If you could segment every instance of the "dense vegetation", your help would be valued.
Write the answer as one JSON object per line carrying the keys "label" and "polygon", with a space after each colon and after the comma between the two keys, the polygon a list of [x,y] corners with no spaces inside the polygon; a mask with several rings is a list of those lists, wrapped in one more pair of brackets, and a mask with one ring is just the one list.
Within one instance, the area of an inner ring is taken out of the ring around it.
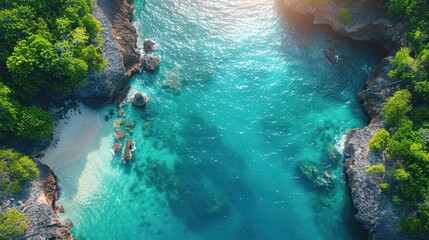
{"label": "dense vegetation", "polygon": [[18,193],[23,190],[25,181],[27,181],[38,176],[39,172],[35,163],[27,156],[21,154],[11,149],[2,149],[0,152],[0,196],[4,196],[11,193]]}
{"label": "dense vegetation", "polygon": [[389,77],[395,80],[400,80],[400,89],[383,104],[383,114],[386,120],[384,129],[379,130],[369,143],[369,148],[374,151],[385,151],[389,160],[395,162],[395,168],[388,173],[388,180],[392,184],[383,183],[378,186],[398,205],[398,209],[406,214],[400,221],[399,225],[402,231],[412,236],[422,238],[429,239],[429,116],[429,80],[428,76],[429,68],[429,0],[386,0],[385,5],[390,16],[395,17],[399,16],[410,23],[410,29],[407,35],[407,39],[411,46],[400,48],[391,64],[392,69],[389,73]]}
{"label": "dense vegetation", "polygon": [[44,99],[51,94],[68,93],[82,86],[83,81],[89,73],[102,70],[107,62],[102,58],[101,47],[103,39],[99,33],[101,29],[101,25],[90,13],[93,7],[93,0],[0,0],[0,123],[0,134],[13,133],[25,139],[39,139],[47,136],[52,132],[54,118],[48,113],[37,106],[38,99]]}
{"label": "dense vegetation", "polygon": [[27,227],[27,221],[25,218],[24,214],[20,213],[17,209],[11,209],[5,212],[0,211],[0,239],[16,239],[25,232],[25,231]]}
{"label": "dense vegetation", "polygon": [[[51,96],[69,94],[78,89],[86,82],[85,78],[93,72],[102,71],[106,63],[102,56],[101,47],[104,41],[100,34],[101,24],[90,14],[93,7],[93,0],[0,0],[0,140],[7,142],[6,137],[13,136],[30,140],[38,140],[51,135],[54,124],[54,118],[49,112],[43,109],[42,103],[48,102]],[[5,196],[23,191],[26,182],[38,176],[39,172],[35,163],[30,158],[19,153],[12,149],[0,149],[0,202]],[[15,239],[25,231],[27,221],[22,213],[15,209],[10,209],[5,212],[0,212],[0,239]]]}

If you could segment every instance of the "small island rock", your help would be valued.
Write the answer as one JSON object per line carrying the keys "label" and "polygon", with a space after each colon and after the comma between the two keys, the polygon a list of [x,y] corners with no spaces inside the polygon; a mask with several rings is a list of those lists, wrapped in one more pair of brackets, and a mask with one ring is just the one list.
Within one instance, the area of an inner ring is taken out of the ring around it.
{"label": "small island rock", "polygon": [[144,41],[143,46],[144,52],[147,53],[153,52],[155,49],[156,42],[150,39],[148,39]]}
{"label": "small island rock", "polygon": [[132,101],[133,105],[137,107],[145,107],[148,100],[148,99],[147,95],[143,93],[138,92],[136,93],[135,93]]}
{"label": "small island rock", "polygon": [[151,71],[155,71],[158,66],[159,66],[161,58],[157,56],[153,55],[144,55],[141,62],[141,68]]}
{"label": "small island rock", "polygon": [[117,154],[121,149],[122,145],[119,143],[115,143],[114,145],[113,143],[112,149],[114,154]]}
{"label": "small island rock", "polygon": [[133,144],[133,141],[131,140],[127,140],[126,145],[124,157],[125,160],[131,160],[131,152]]}

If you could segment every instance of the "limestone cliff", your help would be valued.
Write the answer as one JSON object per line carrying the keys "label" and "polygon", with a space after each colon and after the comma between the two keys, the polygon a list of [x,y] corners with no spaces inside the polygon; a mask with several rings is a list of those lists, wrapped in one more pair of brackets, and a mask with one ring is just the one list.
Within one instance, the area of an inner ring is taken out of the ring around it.
{"label": "limestone cliff", "polygon": [[397,90],[397,84],[390,79],[387,74],[390,69],[389,64],[393,57],[386,57],[380,65],[375,66],[367,82],[365,89],[359,93],[358,97],[366,112],[371,118],[371,123],[362,129],[354,129],[350,130],[347,136],[345,151],[348,155],[348,159],[344,160],[353,202],[357,210],[356,219],[363,224],[369,232],[373,239],[392,239],[396,240],[409,238],[402,236],[398,231],[397,222],[400,216],[392,202],[382,193],[378,185],[385,181],[385,176],[379,176],[365,173],[366,169],[375,164],[383,163],[389,172],[394,166],[391,162],[386,161],[385,156],[380,153],[370,152],[368,147],[368,143],[377,130],[383,127],[384,121],[380,114],[382,109],[382,103]]}
{"label": "limestone cliff", "polygon": [[309,1],[293,0],[283,0],[284,6],[290,10],[304,14],[308,14],[314,17],[313,24],[325,24],[330,25],[335,32],[359,41],[367,41],[379,43],[386,47],[389,51],[394,49],[403,39],[406,26],[400,23],[395,23],[389,19],[387,17],[383,10],[373,3],[362,4],[358,1],[348,8],[354,16],[350,24],[345,24],[340,18],[338,13],[341,6],[330,1],[325,6],[315,6],[305,3]]}
{"label": "limestone cliff", "polygon": [[140,54],[137,48],[137,33],[135,28],[131,21],[132,16],[134,9],[130,2],[126,0],[98,0],[96,3],[97,7],[93,13],[94,17],[102,24],[103,30],[102,34],[105,40],[103,48],[103,56],[107,61],[107,65],[104,71],[93,75],[89,77],[89,84],[79,91],[79,100],[93,108],[98,108],[107,103],[114,101],[121,93],[133,74],[140,70]]}
{"label": "limestone cliff", "polygon": [[[353,202],[357,210],[356,218],[369,232],[372,239],[409,239],[398,232],[397,222],[400,216],[391,202],[381,192],[378,184],[383,182],[383,176],[365,174],[365,170],[373,164],[382,163],[386,165],[387,171],[393,167],[387,162],[382,154],[377,154],[369,151],[368,146],[369,141],[377,130],[383,127],[384,121],[381,115],[382,103],[397,90],[397,84],[390,79],[387,74],[390,69],[389,65],[393,57],[389,56],[373,68],[372,72],[366,83],[365,89],[358,94],[358,99],[371,121],[364,129],[353,129],[348,132],[345,148],[347,158],[345,162],[346,172]],[[330,2],[324,7],[314,7],[297,0],[284,0],[285,7],[293,11],[308,15],[312,15],[314,24],[329,24],[335,32],[353,39],[362,41],[369,41],[381,44],[388,50],[392,52],[403,43],[406,25],[395,23],[386,18],[385,14],[376,6],[360,4],[358,0],[350,9],[353,14],[353,21],[348,25],[342,22],[338,16],[339,6]]]}

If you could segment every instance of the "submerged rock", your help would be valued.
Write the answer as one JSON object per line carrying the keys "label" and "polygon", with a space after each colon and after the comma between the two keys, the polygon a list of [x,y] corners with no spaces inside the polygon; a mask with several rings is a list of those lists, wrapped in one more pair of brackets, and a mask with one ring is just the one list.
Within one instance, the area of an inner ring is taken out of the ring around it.
{"label": "submerged rock", "polygon": [[144,69],[151,71],[155,71],[159,65],[161,60],[161,58],[155,55],[144,55],[141,62],[141,68]]}
{"label": "submerged rock", "polygon": [[126,133],[121,130],[117,130],[115,139],[117,140],[115,141],[119,141],[125,137]]}
{"label": "submerged rock", "polygon": [[326,171],[324,173],[320,173],[315,163],[309,162],[305,162],[301,164],[299,168],[301,172],[306,178],[307,180],[311,181],[314,185],[315,186],[319,188],[328,189],[333,188],[335,185],[334,180],[334,176],[330,173]]}
{"label": "submerged rock", "polygon": [[145,107],[148,100],[148,99],[147,95],[143,93],[137,92],[136,94],[135,92],[132,102],[132,104],[137,107]]}
{"label": "submerged rock", "polygon": [[338,61],[338,55],[335,54],[335,51],[333,47],[332,46],[327,49],[325,49],[323,50],[323,54],[326,59],[333,64],[336,64]]}

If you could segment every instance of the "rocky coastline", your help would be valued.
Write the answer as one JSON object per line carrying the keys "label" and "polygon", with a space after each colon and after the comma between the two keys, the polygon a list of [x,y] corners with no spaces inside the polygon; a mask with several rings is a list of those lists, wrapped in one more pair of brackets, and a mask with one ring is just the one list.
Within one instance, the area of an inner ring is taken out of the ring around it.
{"label": "rocky coastline", "polygon": [[282,0],[283,5],[288,9],[302,14],[311,16],[313,19],[313,24],[330,26],[332,30],[339,34],[353,39],[359,41],[366,41],[379,44],[385,47],[389,52],[393,51],[397,48],[398,43],[405,44],[404,35],[407,25],[400,23],[396,23],[392,21],[386,16],[385,12],[378,7],[375,3],[367,3],[364,5],[357,1],[349,8],[354,17],[349,25],[345,23],[339,18],[338,12],[341,6],[330,1],[324,6],[313,6],[308,3],[308,1],[294,0]]}
{"label": "rocky coastline", "polygon": [[[387,75],[390,69],[389,65],[392,60],[393,56],[388,56],[379,64],[375,66],[366,82],[365,88],[358,94],[358,100],[370,119],[370,123],[362,129],[353,129],[348,132],[345,145],[345,169],[353,203],[357,211],[356,218],[368,231],[371,239],[409,239],[399,233],[397,224],[400,214],[393,205],[381,192],[378,184],[382,182],[383,178],[378,176],[365,174],[365,170],[373,164],[384,163],[387,169],[392,168],[382,154],[369,152],[368,143],[376,131],[384,126],[384,120],[381,115],[382,103],[397,90],[397,82],[393,82]],[[283,0],[284,7],[288,10],[312,17],[314,24],[320,24],[332,26],[332,30],[344,36],[360,41],[367,41],[379,44],[387,49],[390,55],[392,55],[399,46],[406,44],[404,39],[406,28],[406,24],[395,23],[388,19],[383,12],[375,6],[365,7],[358,2],[353,5],[350,9],[353,15],[353,21],[348,25],[344,24],[338,16],[339,6],[331,2],[323,7],[314,7],[297,0]]]}
{"label": "rocky coastline", "polygon": [[140,60],[141,56],[137,46],[137,33],[135,28],[131,21],[134,9],[132,5],[132,0],[117,0],[113,1],[105,0],[99,0],[95,2],[97,6],[93,13],[94,17],[102,24],[103,30],[102,34],[105,40],[103,48],[103,57],[108,61],[104,71],[90,76],[90,84],[79,91],[79,100],[94,109],[97,109],[106,104],[114,101],[122,95],[126,95],[128,90],[126,85],[134,74],[140,72]]}
{"label": "rocky coastline", "polygon": [[[99,0],[95,1],[96,7],[93,12],[94,17],[101,23],[103,29],[102,34],[105,40],[103,47],[103,57],[108,61],[105,70],[100,73],[96,73],[89,76],[89,84],[81,89],[76,97],[80,101],[96,110],[106,104],[114,101],[127,93],[126,85],[134,74],[140,72],[141,64],[140,60],[141,56],[137,46],[137,33],[135,28],[131,21],[134,9],[132,5],[132,0]],[[74,225],[69,221],[61,223],[56,210],[63,211],[63,209],[55,204],[58,197],[58,190],[57,181],[55,176],[48,166],[39,163],[40,176],[29,185],[22,194],[2,202],[0,208],[5,209],[15,207],[24,213],[29,221],[27,230],[21,239],[74,239],[69,229]],[[44,156],[36,154],[47,147],[53,139],[48,138],[41,141],[26,143],[22,151],[31,155],[36,161]],[[58,113],[53,113],[58,121],[64,114]],[[70,106],[65,106],[64,110],[70,109]],[[11,145],[21,145],[19,143]]]}

